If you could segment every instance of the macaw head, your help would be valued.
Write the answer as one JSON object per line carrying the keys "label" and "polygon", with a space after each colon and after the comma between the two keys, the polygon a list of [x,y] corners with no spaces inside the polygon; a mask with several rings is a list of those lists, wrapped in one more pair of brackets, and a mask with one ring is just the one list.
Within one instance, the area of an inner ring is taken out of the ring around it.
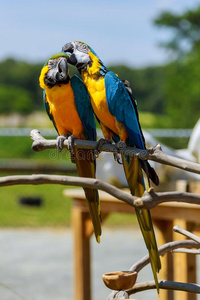
{"label": "macaw head", "polygon": [[40,86],[45,89],[46,87],[50,87],[50,88],[56,85],[57,84],[67,83],[69,80],[68,64],[67,63],[68,56],[65,52],[61,52],[54,55],[46,62],[41,71],[40,78],[39,77]]}
{"label": "macaw head", "polygon": [[74,41],[76,42],[71,42],[66,44],[62,47],[62,51],[66,52],[69,56],[68,61],[69,63],[75,66],[80,70],[83,70],[87,65],[91,65],[92,64],[91,53],[97,57],[97,56],[94,52],[86,43],[78,41]]}

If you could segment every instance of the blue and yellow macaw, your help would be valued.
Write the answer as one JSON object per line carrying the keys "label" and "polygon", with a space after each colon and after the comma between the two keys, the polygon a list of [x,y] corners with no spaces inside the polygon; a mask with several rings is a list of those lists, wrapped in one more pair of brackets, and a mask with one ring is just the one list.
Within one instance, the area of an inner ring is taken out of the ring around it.
{"label": "blue and yellow macaw", "polygon": [[[101,128],[104,136],[107,141],[114,140],[119,147],[127,145],[141,149],[146,149],[144,137],[140,126],[136,102],[131,93],[130,87],[119,79],[117,75],[107,69],[93,49],[83,42],[75,41],[64,45],[62,50],[69,54],[68,62],[76,66],[80,73],[84,83],[90,95],[91,103],[95,114],[100,123]],[[141,160],[135,157],[129,157],[122,154],[122,159],[125,173],[130,190],[132,195],[141,197],[144,193],[145,187],[142,169],[146,172],[149,183],[149,178],[157,185],[160,183],[156,173],[147,161]],[[150,211],[146,209],[139,209],[135,209],[138,220],[147,248],[149,252],[150,260],[154,277],[157,288],[159,290],[158,285],[157,272],[159,272],[161,265],[154,231]]]}
{"label": "blue and yellow macaw", "polygon": [[[72,153],[76,164],[79,176],[84,177],[95,178],[95,173],[96,163],[93,151],[73,148],[73,141],[75,138],[79,139],[96,140],[96,129],[94,117],[88,93],[81,79],[76,75],[71,78],[69,75],[67,60],[68,56],[63,51],[54,55],[46,62],[41,71],[39,80],[41,88],[44,88],[44,100],[47,113],[54,125],[59,135],[58,140],[58,147],[61,151],[64,141],[68,136],[68,143],[70,140]],[[101,222],[98,192],[96,189],[84,188],[85,193],[92,221],[97,242],[100,242],[101,228]]]}

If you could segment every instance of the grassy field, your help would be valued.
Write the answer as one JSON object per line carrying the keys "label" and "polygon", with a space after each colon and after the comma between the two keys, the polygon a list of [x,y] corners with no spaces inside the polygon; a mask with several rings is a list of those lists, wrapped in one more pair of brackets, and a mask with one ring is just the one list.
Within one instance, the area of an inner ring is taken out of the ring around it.
{"label": "grassy field", "polygon": [[[72,199],[63,196],[63,186],[55,185],[42,185],[38,186],[28,185],[19,186],[0,187],[0,227],[63,227],[70,226],[71,222],[71,211]],[[134,224],[135,220],[135,215],[117,214],[116,213],[109,216],[105,223],[110,226],[116,225],[120,226],[125,225],[129,225]],[[42,205],[38,207],[23,205],[20,204],[20,199],[25,197],[39,197],[42,201]]]}
{"label": "grassy field", "polygon": [[[26,185],[22,186],[0,187],[0,227],[18,227],[25,226],[29,227],[52,226],[69,226],[70,222],[71,199],[67,198],[63,196],[63,186],[53,185],[41,185],[39,186]],[[40,207],[36,207],[21,205],[18,200],[23,197],[38,197],[42,199],[42,204]]]}

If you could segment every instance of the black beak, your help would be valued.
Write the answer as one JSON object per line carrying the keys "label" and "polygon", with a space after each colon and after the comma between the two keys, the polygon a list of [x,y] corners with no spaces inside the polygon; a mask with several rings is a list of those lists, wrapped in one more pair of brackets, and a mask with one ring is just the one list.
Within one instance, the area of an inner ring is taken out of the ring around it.
{"label": "black beak", "polygon": [[64,57],[63,57],[59,59],[57,64],[54,68],[49,70],[45,76],[44,81],[45,85],[51,88],[52,87],[56,85],[58,83],[67,83],[69,80],[68,68],[67,59]]}
{"label": "black beak", "polygon": [[75,54],[73,53],[74,51],[74,47],[72,43],[71,42],[66,44],[62,47],[62,51],[63,51],[67,53],[71,53],[71,56],[70,54],[67,60],[68,62],[69,63],[75,66],[77,65],[77,60]]}
{"label": "black beak", "polygon": [[68,43],[66,44],[62,47],[62,51],[66,52],[73,53],[74,49],[74,47],[72,43]]}
{"label": "black beak", "polygon": [[58,64],[58,71],[56,75],[56,79],[60,81],[64,80],[66,79],[68,75],[68,71],[67,60],[64,58],[60,60]]}
{"label": "black beak", "polygon": [[76,66],[77,64],[77,60],[75,54],[71,54],[68,59],[68,61],[67,59],[68,63],[70,63],[72,65]]}

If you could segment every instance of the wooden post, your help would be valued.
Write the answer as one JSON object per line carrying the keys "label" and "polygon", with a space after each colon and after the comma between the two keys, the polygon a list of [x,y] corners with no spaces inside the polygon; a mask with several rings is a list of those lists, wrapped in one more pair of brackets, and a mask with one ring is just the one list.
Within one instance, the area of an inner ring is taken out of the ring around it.
{"label": "wooden post", "polygon": [[[159,243],[158,247],[168,242],[172,242],[173,228],[173,222],[171,221],[167,221],[155,219],[154,222],[157,228],[157,234]],[[171,254],[172,253],[168,253],[161,257],[161,263],[162,267],[159,273],[158,279],[159,278],[160,279],[173,281],[173,258]],[[174,295],[172,290],[160,290],[159,297],[159,299],[164,300],[172,300],[174,299]]]}
{"label": "wooden post", "polygon": [[[196,283],[196,259],[195,255],[190,254],[178,253],[174,253],[174,281],[184,282],[189,283]],[[178,300],[196,300],[197,298],[195,293],[188,293],[179,291],[175,291],[175,299]],[[194,223],[185,221],[186,220],[180,219],[175,219],[174,222],[174,226],[177,225],[184,229],[189,230],[187,231],[192,231],[194,226]],[[176,190],[178,191],[187,192],[188,188],[188,186],[187,181],[182,180],[178,180],[176,186]],[[174,232],[173,235],[173,240],[180,240],[184,239],[184,236]]]}
{"label": "wooden post", "polygon": [[90,228],[91,226],[89,214],[87,211],[83,211],[81,207],[73,206],[72,211],[72,221],[74,241],[74,300],[91,300],[91,280],[90,257],[90,237],[86,233],[88,232],[87,227],[87,223]]}

